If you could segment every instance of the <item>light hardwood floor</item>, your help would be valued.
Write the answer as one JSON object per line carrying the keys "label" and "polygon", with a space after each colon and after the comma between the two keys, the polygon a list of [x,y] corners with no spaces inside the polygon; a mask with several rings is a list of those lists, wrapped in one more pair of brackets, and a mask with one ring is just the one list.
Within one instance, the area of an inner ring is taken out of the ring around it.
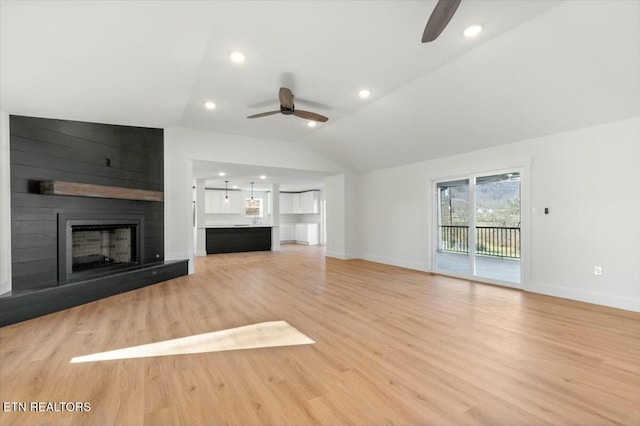
{"label": "light hardwood floor", "polygon": [[[196,259],[197,273],[0,329],[0,399],[4,402],[90,402],[90,412],[0,412],[0,424],[210,424],[630,424],[640,424],[640,314],[533,294],[357,260],[325,259],[321,247],[286,246],[283,251],[216,255]],[[316,342],[309,345],[71,364],[70,360],[77,356],[258,323],[283,319]]]}

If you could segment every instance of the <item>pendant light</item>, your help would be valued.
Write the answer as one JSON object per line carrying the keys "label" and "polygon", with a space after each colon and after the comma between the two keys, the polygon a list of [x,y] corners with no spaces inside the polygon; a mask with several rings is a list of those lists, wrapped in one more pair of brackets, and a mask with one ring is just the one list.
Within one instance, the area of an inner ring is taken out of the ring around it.
{"label": "pendant light", "polygon": [[228,204],[230,201],[228,195],[228,180],[225,180],[225,198],[224,202]]}
{"label": "pendant light", "polygon": [[251,200],[254,200],[253,191],[254,182],[250,182],[251,186]]}

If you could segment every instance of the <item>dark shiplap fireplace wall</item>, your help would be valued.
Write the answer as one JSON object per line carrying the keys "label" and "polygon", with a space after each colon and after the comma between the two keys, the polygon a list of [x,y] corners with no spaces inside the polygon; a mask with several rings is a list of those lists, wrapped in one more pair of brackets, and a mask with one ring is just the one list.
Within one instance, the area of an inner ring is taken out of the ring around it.
{"label": "dark shiplap fireplace wall", "polygon": [[141,264],[164,260],[164,211],[163,202],[113,199],[40,194],[38,181],[57,180],[163,192],[163,129],[156,129],[15,116],[10,116],[12,208],[12,285],[14,291],[41,289],[58,285],[58,215],[92,217],[126,215],[142,217]]}

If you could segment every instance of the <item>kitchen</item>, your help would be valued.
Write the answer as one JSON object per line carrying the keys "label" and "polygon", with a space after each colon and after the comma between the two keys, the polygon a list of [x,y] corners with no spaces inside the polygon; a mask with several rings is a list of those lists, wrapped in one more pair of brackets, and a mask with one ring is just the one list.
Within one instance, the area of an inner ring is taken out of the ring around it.
{"label": "kitchen", "polygon": [[272,168],[257,168],[247,165],[228,164],[198,161],[194,161],[194,171],[193,208],[195,253],[199,256],[220,253],[269,250],[277,251],[282,244],[324,245],[324,174],[312,171]]}

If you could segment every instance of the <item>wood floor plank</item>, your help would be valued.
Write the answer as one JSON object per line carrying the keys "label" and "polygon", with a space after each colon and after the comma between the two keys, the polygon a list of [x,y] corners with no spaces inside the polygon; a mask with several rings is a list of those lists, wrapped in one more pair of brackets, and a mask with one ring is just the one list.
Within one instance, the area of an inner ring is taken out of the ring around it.
{"label": "wood floor plank", "polygon": [[[321,247],[285,245],[281,251],[213,255],[196,259],[196,273],[0,329],[0,401],[5,402],[90,402],[90,411],[46,412],[2,410],[0,424],[36,425],[163,424],[207,425],[216,424],[605,424],[638,424],[640,420],[640,314],[358,260],[344,261],[325,257]],[[271,321],[286,321],[317,343],[308,345],[117,360],[70,364],[73,357]]]}

